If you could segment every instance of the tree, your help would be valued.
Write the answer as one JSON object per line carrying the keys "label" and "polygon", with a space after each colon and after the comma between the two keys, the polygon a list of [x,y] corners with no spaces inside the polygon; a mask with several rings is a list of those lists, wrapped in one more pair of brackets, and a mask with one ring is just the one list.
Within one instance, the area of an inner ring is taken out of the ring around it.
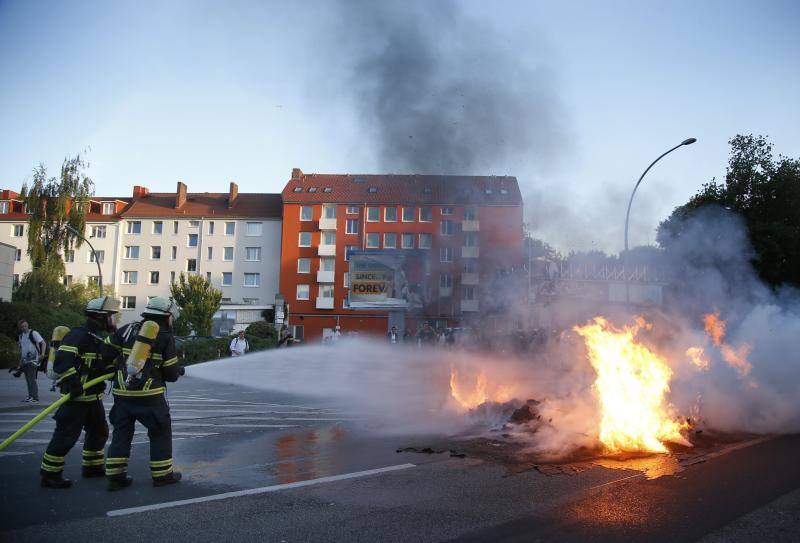
{"label": "tree", "polygon": [[[213,315],[218,311],[222,297],[222,292],[212,287],[210,283],[202,276],[194,274],[187,276],[182,272],[178,277],[178,281],[171,284],[170,289],[173,300],[181,307],[181,316],[179,320],[198,335],[211,336]],[[176,322],[179,333],[182,324]]]}
{"label": "tree", "polygon": [[24,275],[15,293],[15,300],[60,305],[66,291],[61,282],[65,270],[63,256],[64,251],[79,247],[83,241],[68,232],[68,226],[80,232],[84,232],[86,204],[93,193],[93,182],[85,173],[87,166],[81,156],[64,159],[59,177],[48,177],[46,167],[41,164],[34,170],[32,186],[22,185],[21,197],[30,213],[27,252],[31,261],[32,271]]}
{"label": "tree", "polygon": [[686,204],[675,209],[668,219],[659,224],[657,242],[667,250],[685,234],[687,219],[697,214],[700,209],[716,205],[739,214],[744,219],[755,253],[752,263],[762,280],[774,287],[784,283],[800,287],[800,203],[800,160],[779,156],[777,160],[773,158],[771,143],[764,136],[738,135],[729,141],[731,152],[724,182],[719,184],[714,178],[702,187]]}

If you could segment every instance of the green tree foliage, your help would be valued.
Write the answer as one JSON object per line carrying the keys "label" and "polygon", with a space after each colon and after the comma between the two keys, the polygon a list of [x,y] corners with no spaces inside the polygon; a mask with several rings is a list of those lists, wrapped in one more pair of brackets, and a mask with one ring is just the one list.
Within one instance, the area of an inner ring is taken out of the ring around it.
{"label": "green tree foliage", "polygon": [[0,368],[15,367],[19,361],[18,347],[16,343],[17,337],[17,322],[22,319],[27,320],[31,328],[37,330],[49,344],[53,329],[58,326],[77,326],[85,321],[82,306],[78,312],[72,308],[64,306],[56,308],[41,304],[36,304],[17,302],[0,302]]}
{"label": "green tree foliage", "polygon": [[675,209],[668,219],[659,224],[657,239],[660,245],[668,250],[673,243],[681,238],[685,220],[703,206],[715,204],[743,215],[756,255],[753,264],[763,281],[775,287],[785,282],[800,287],[800,160],[779,156],[776,160],[773,156],[771,143],[764,136],[738,135],[729,141],[731,152],[724,182],[718,184],[714,178],[702,187],[686,204]]}
{"label": "green tree foliage", "polygon": [[246,334],[248,339],[257,338],[268,340],[271,344],[271,346],[277,345],[277,331],[275,327],[271,322],[263,321],[258,321],[250,324],[246,329]]}
{"label": "green tree foliage", "polygon": [[33,180],[30,186],[23,185],[21,197],[30,213],[28,232],[28,253],[32,266],[32,271],[24,275],[15,293],[15,300],[60,305],[66,292],[61,282],[64,271],[63,252],[81,246],[81,240],[68,232],[68,226],[82,233],[85,228],[85,205],[93,192],[93,183],[85,172],[87,165],[79,155],[64,160],[59,177],[48,177],[46,166],[40,164],[33,172]]}
{"label": "green tree foliage", "polygon": [[[222,296],[222,292],[212,287],[210,283],[203,277],[195,274],[187,275],[181,273],[177,281],[170,285],[171,296],[181,308],[181,317],[177,321],[183,321],[188,329],[192,330],[198,335],[211,336],[213,315],[218,311]],[[182,323],[178,322],[177,327],[181,327]]]}

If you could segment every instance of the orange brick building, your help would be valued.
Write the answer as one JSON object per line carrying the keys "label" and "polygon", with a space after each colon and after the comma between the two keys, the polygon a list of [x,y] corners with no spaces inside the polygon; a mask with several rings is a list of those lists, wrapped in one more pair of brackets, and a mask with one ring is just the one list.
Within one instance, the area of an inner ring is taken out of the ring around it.
{"label": "orange brick building", "polygon": [[306,341],[320,340],[340,325],[343,334],[356,330],[360,333],[385,335],[389,326],[389,311],[349,309],[348,300],[348,255],[353,250],[413,250],[428,253],[425,284],[429,295],[424,308],[406,314],[404,326],[413,332],[426,320],[438,328],[480,323],[487,315],[502,313],[503,305],[495,294],[499,279],[523,266],[523,238],[522,201],[516,177],[474,176],[307,174],[296,168],[283,192],[283,220],[281,252],[280,291],[289,307],[289,323],[296,338]]}

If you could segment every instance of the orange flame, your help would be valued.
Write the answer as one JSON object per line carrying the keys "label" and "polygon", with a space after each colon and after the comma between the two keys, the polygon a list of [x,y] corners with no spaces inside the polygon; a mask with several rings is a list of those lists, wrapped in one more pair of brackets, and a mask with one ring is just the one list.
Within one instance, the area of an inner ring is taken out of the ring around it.
{"label": "orange flame", "polygon": [[703,318],[705,331],[712,341],[713,345],[719,347],[724,339],[726,332],[726,322],[720,318],[719,310],[714,312],[706,314]]}
{"label": "orange flame", "polygon": [[680,433],[684,426],[673,417],[665,398],[673,372],[663,358],[636,341],[635,337],[640,329],[647,325],[641,319],[634,326],[615,329],[602,317],[596,317],[593,321],[583,326],[577,326],[573,329],[584,338],[590,361],[597,374],[593,387],[599,399],[601,410],[599,438],[608,452],[615,453],[626,451],[639,452],[667,452],[664,442],[670,441],[690,445]]}
{"label": "orange flame", "polygon": [[475,378],[473,387],[463,387],[463,379],[459,378],[458,372],[453,366],[450,376],[450,392],[452,397],[460,406],[466,410],[472,409],[488,401],[506,402],[510,400],[512,396],[509,386],[500,385],[490,386],[488,379],[483,371],[479,372]]}
{"label": "orange flame", "polygon": [[707,371],[709,368],[709,360],[705,357],[705,353],[703,347],[691,347],[686,350],[686,354],[694,365],[701,371]]}

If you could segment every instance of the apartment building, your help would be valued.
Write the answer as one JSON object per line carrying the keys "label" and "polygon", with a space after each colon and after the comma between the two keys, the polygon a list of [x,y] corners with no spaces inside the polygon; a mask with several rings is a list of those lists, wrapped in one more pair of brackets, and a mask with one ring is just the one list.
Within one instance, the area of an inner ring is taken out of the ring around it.
{"label": "apartment building", "polygon": [[353,330],[375,334],[386,334],[390,317],[386,311],[350,309],[348,302],[348,259],[352,250],[426,251],[426,288],[430,294],[423,310],[406,314],[404,326],[414,331],[423,320],[438,326],[459,326],[479,320],[498,307],[493,292],[501,274],[523,266],[522,201],[516,177],[403,175],[354,175],[306,174],[296,168],[283,191],[283,231],[280,291],[289,305],[289,323],[295,335],[308,341],[319,340],[339,325],[345,334]]}

